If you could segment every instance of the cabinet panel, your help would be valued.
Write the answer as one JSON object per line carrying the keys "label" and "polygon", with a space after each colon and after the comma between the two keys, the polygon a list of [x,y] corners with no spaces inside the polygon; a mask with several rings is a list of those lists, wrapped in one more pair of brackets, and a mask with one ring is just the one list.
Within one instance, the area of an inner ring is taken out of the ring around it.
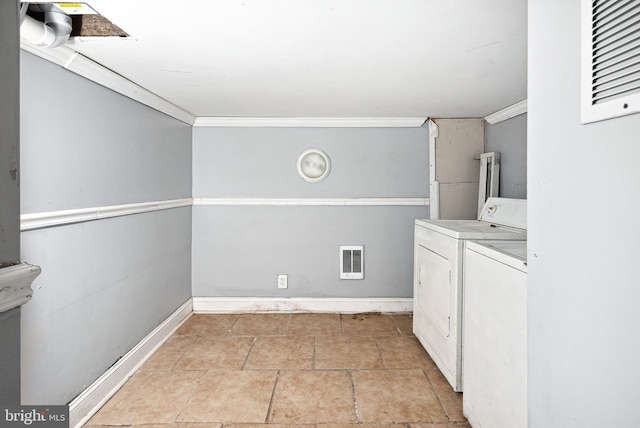
{"label": "cabinet panel", "polygon": [[417,256],[418,282],[418,305],[420,310],[424,312],[431,323],[446,337],[450,336],[451,322],[451,313],[450,309],[451,293],[451,268],[448,260],[421,245],[416,246]]}

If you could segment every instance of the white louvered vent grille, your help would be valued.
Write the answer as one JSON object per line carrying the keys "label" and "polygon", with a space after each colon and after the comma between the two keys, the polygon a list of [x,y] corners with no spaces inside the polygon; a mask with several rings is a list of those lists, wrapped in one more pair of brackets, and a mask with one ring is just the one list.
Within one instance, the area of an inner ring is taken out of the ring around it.
{"label": "white louvered vent grille", "polygon": [[364,257],[363,246],[360,245],[356,246],[340,246],[340,279],[364,279]]}
{"label": "white louvered vent grille", "polygon": [[583,74],[582,119],[583,123],[590,122],[633,113],[640,111],[640,0],[583,0]]}

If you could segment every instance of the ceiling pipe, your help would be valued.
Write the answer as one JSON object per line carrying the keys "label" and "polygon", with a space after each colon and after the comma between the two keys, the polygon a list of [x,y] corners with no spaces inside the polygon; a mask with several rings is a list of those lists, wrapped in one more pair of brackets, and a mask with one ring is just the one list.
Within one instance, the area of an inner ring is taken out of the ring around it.
{"label": "ceiling pipe", "polygon": [[43,4],[39,6],[43,11],[45,15],[45,23],[41,22],[27,15],[24,16],[20,29],[22,37],[27,41],[38,46],[50,48],[55,48],[65,43],[69,38],[72,28],[72,22],[70,16],[61,11],[51,4]]}

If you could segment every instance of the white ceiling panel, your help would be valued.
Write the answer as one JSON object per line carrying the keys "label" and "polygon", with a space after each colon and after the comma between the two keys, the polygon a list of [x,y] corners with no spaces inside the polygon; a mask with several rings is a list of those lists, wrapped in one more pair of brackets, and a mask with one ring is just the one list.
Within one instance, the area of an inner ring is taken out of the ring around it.
{"label": "white ceiling panel", "polygon": [[203,0],[187,2],[138,0],[88,0],[89,5],[128,33],[131,38],[75,38],[66,43],[68,47],[77,51],[198,117],[482,117],[526,98],[527,0],[362,0]]}

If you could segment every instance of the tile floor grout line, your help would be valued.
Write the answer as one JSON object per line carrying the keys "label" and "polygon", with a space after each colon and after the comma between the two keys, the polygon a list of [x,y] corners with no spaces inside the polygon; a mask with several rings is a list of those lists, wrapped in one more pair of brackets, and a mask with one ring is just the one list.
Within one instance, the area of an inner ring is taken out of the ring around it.
{"label": "tile floor grout line", "polygon": [[170,372],[175,372],[179,370],[174,370],[175,367],[178,363],[185,355],[189,349],[193,347],[200,337],[197,334],[195,340],[192,341],[180,355],[179,358],[176,359],[168,370]]}
{"label": "tile floor grout line", "polygon": [[207,374],[209,370],[203,370],[201,375],[197,380],[191,392],[185,401],[182,407],[177,414],[174,420],[173,424],[181,423],[183,422],[178,421],[178,420],[189,404],[197,390],[203,379]]}
{"label": "tile floor grout line", "polygon": [[254,336],[250,347],[249,348],[249,349],[241,367],[240,370],[245,370],[245,367],[248,361],[250,355],[257,341],[258,337],[256,336]]}
{"label": "tile floor grout line", "polygon": [[283,334],[280,336],[287,336],[287,334],[289,329],[290,323],[291,325],[292,314],[288,314],[288,317],[287,322],[285,326]]}
{"label": "tile floor grout line", "polygon": [[271,415],[274,403],[275,403],[275,395],[281,372],[281,370],[278,370],[276,376],[276,377],[269,404],[265,420],[265,423],[271,423],[270,418],[272,421]]}
{"label": "tile floor grout line", "polygon": [[316,369],[316,358],[317,340],[317,336],[314,335],[314,344],[312,360],[312,370],[315,371]]}
{"label": "tile floor grout line", "polygon": [[431,388],[442,410],[443,414],[447,417],[447,422],[451,422],[449,415],[441,401],[440,395],[434,386],[426,372],[427,370],[423,368],[420,370]]}
{"label": "tile floor grout line", "polygon": [[391,318],[393,322],[397,332],[398,332],[399,336],[403,336],[402,332],[399,327],[394,315],[391,315]]}
{"label": "tile floor grout line", "polygon": [[353,394],[354,409],[356,418],[356,423],[361,423],[360,418],[357,401],[355,389],[355,383],[353,377],[353,370],[347,370],[348,373],[351,381],[352,394]]}
{"label": "tile floor grout line", "polygon": [[385,370],[387,369],[382,352],[378,340],[378,336],[374,336],[374,342],[375,342],[379,357],[382,364],[381,370]]}
{"label": "tile floor grout line", "polygon": [[231,326],[229,328],[224,335],[225,336],[230,336],[231,331],[238,321],[240,317],[239,314],[236,314],[235,317],[235,319]]}

